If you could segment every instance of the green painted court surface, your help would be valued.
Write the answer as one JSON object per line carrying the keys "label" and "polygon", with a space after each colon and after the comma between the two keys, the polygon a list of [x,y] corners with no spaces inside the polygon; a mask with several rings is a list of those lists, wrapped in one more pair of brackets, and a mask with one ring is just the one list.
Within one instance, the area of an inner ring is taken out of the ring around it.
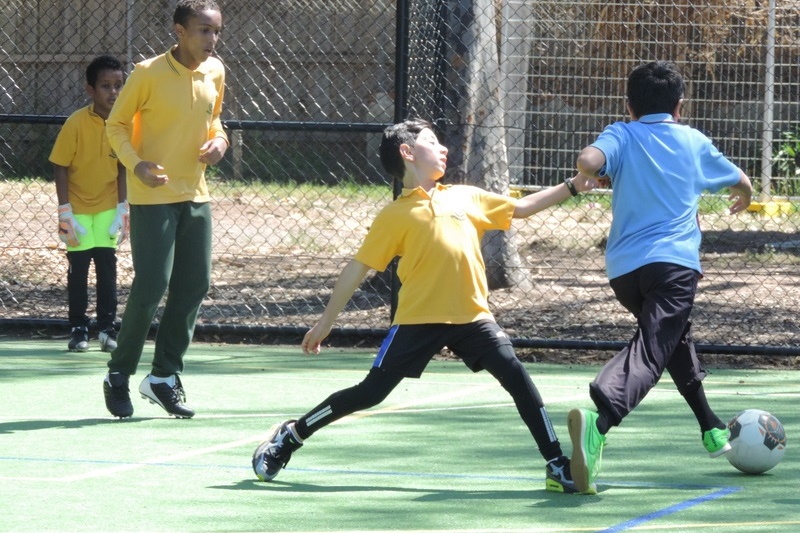
{"label": "green painted court surface", "polygon": [[[3,340],[0,350],[0,531],[183,532],[328,532],[567,532],[578,531],[751,532],[800,531],[800,440],[800,371],[713,370],[705,382],[711,405],[726,419],[747,407],[769,410],[783,422],[789,440],[785,458],[775,469],[759,477],[740,474],[723,458],[711,460],[703,450],[695,420],[669,380],[665,379],[623,423],[609,434],[597,496],[557,495],[544,491],[544,463],[505,392],[487,373],[473,374],[458,362],[433,361],[421,379],[404,381],[382,405],[342,420],[313,436],[272,483],[257,482],[249,465],[252,452],[274,422],[303,414],[333,392],[361,381],[371,363],[372,353],[326,349],[320,356],[306,357],[295,347],[193,344],[183,379],[189,403],[199,414],[192,420],[173,420],[134,392],[150,363],[152,348],[148,345],[139,374],[132,379],[135,416],[123,422],[111,418],[104,409],[102,385],[107,355],[95,350],[80,355],[64,351],[65,341]],[[533,364],[528,367],[545,400],[567,455],[571,452],[565,416],[572,407],[588,406],[588,385],[598,367]]]}

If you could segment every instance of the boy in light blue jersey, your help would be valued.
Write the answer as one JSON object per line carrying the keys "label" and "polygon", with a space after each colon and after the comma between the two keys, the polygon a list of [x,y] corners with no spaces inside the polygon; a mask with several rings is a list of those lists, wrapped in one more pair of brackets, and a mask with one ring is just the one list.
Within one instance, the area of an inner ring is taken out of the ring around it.
{"label": "boy in light blue jersey", "polygon": [[638,328],[629,343],[607,363],[590,386],[590,395],[598,411],[574,408],[567,417],[573,448],[571,463],[575,486],[582,492],[595,484],[606,434],[639,404],[666,369],[698,420],[704,446],[712,458],[730,450],[727,428],[708,405],[702,384],[705,373],[697,357],[691,336],[690,318],[698,281],[702,276],[699,255],[701,236],[697,214],[702,191],[716,192],[728,186],[734,215],[749,206],[753,189],[748,177],[714,147],[710,139],[695,129],[678,123],[686,84],[673,64],[659,60],[636,68],[628,78],[627,105],[631,121],[611,124],[578,156],[577,167],[580,173],[609,180],[612,188],[612,222],[606,249],[607,274],[618,301],[637,318]]}

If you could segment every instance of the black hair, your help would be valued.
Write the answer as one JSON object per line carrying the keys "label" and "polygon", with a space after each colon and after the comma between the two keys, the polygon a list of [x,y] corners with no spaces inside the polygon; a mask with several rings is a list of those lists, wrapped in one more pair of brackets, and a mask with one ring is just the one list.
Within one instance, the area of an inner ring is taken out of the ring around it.
{"label": "black hair", "polygon": [[100,71],[104,70],[119,71],[124,71],[122,63],[116,58],[110,55],[102,55],[93,59],[86,68],[86,83],[90,86],[94,88]]}
{"label": "black hair", "polygon": [[210,10],[220,11],[219,4],[214,0],[180,0],[177,4],[173,17],[173,23],[186,27],[190,19],[199,15],[201,11]]}
{"label": "black hair", "polygon": [[667,61],[655,61],[640,66],[633,70],[628,79],[627,86],[627,98],[634,115],[638,118],[649,114],[660,113],[672,113],[685,93],[685,81],[675,65]]}
{"label": "black hair", "polygon": [[422,119],[410,119],[405,121],[388,127],[384,130],[379,150],[379,154],[382,165],[387,173],[394,178],[402,180],[405,173],[405,166],[404,161],[400,154],[400,145],[405,144],[410,146],[414,146],[417,136],[425,129],[433,129],[432,124]]}

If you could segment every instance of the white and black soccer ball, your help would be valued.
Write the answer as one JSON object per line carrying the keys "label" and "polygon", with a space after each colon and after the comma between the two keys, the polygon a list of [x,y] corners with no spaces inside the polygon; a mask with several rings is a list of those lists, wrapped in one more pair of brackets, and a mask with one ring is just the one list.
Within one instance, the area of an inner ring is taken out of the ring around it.
{"label": "white and black soccer ball", "polygon": [[780,421],[770,413],[759,409],[747,409],[734,416],[728,424],[730,432],[729,442],[733,448],[725,454],[730,463],[739,470],[749,474],[760,474],[769,470],[778,464],[784,456],[786,445],[785,431]]}

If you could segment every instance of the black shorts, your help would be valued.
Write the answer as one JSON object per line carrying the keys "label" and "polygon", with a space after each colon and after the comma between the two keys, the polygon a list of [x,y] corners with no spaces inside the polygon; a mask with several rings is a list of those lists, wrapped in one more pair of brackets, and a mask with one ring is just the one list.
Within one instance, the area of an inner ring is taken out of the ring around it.
{"label": "black shorts", "polygon": [[500,347],[513,344],[506,333],[493,320],[482,320],[466,324],[447,324],[393,325],[383,342],[372,367],[399,374],[408,377],[420,377],[428,362],[446,346],[474,372],[482,371],[481,358],[497,354]]}

